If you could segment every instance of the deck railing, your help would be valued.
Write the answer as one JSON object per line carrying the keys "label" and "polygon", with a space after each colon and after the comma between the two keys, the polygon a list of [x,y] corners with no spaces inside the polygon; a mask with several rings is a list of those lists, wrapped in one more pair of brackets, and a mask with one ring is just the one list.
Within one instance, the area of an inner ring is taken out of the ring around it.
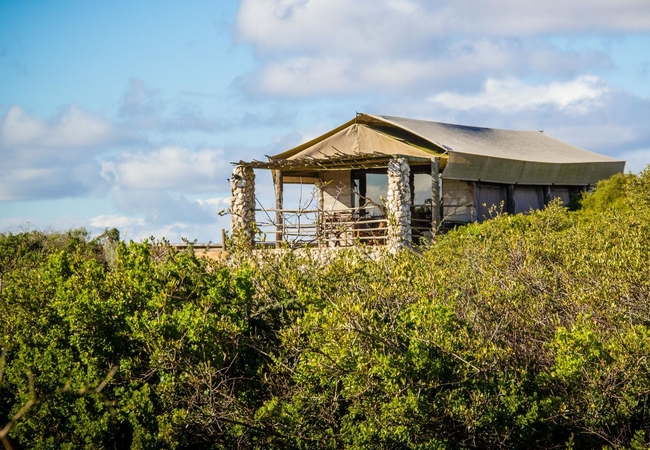
{"label": "deck railing", "polygon": [[[371,245],[384,245],[388,237],[388,221],[384,210],[373,204],[361,207],[332,210],[306,209],[257,209],[257,244],[261,245],[278,246],[287,245],[291,247],[348,247],[360,244]],[[418,243],[423,239],[430,239],[432,235],[430,205],[414,205],[412,209],[412,217],[411,221],[413,241]]]}

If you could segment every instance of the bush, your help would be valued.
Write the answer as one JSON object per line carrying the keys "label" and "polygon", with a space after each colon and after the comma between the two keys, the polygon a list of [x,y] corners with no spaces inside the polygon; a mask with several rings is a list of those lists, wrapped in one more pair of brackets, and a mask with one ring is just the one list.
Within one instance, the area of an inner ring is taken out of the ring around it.
{"label": "bush", "polygon": [[16,446],[40,448],[416,448],[552,448],[577,447],[644,448],[650,435],[647,400],[650,384],[647,356],[650,351],[650,169],[638,175],[615,176],[582,198],[582,209],[572,213],[557,203],[527,216],[501,215],[492,220],[452,231],[418,253],[404,252],[375,259],[363,256],[363,250],[340,250],[325,263],[310,253],[270,251],[220,264],[153,242],[112,245],[73,233],[65,238],[32,233],[0,236],[0,306],[4,375],[0,369],[0,423],[7,423],[32,400],[33,404],[8,432]]}

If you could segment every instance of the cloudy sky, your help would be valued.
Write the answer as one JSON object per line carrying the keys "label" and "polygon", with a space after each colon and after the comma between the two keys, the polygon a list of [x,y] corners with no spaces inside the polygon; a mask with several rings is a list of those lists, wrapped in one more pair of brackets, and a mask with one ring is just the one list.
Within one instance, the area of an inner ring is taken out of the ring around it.
{"label": "cloudy sky", "polygon": [[[573,144],[628,161],[626,169],[637,172],[650,163],[650,0],[226,0],[174,2],[156,1],[0,1],[0,231],[85,227],[97,235],[106,227],[120,228],[123,238],[139,240],[150,236],[218,242],[230,219],[218,215],[228,204],[231,161],[258,159],[283,151],[345,122],[359,111],[489,127],[539,130]],[[258,173],[259,199],[270,202],[271,183],[267,173]]]}

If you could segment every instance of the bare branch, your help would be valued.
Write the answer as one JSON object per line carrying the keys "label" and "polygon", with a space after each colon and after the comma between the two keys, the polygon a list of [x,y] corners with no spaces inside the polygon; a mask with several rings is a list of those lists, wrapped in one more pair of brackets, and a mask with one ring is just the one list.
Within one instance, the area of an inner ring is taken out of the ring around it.
{"label": "bare branch", "polygon": [[[100,394],[117,372],[119,366],[116,365],[111,368],[103,381],[94,388],[90,384],[75,392],[70,392],[70,380],[61,388],[53,392],[37,398],[35,394],[34,377],[31,371],[27,373],[29,388],[29,399],[4,427],[0,432],[0,440],[6,450],[14,450],[8,438],[8,434],[12,428],[35,404],[44,402],[58,394],[66,394],[76,396]],[[0,367],[4,368],[5,348],[0,361]],[[105,403],[113,413],[114,411],[109,402],[105,398]]]}

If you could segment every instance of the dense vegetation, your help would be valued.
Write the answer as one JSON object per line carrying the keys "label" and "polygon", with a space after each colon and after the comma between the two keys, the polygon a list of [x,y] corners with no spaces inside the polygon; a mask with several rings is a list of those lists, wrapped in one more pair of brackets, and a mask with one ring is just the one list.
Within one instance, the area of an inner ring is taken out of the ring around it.
{"label": "dense vegetation", "polygon": [[53,234],[34,232],[0,235],[0,421],[7,448],[351,448],[644,448],[650,439],[650,169],[639,175],[618,175],[582,200],[582,209],[572,213],[557,204],[527,216],[500,216],[491,221],[452,231],[427,248],[374,260],[343,250],[326,265],[298,253],[265,254],[253,260],[237,254],[229,264],[210,261],[159,243],[118,243],[115,231],[92,240],[81,231]]}

